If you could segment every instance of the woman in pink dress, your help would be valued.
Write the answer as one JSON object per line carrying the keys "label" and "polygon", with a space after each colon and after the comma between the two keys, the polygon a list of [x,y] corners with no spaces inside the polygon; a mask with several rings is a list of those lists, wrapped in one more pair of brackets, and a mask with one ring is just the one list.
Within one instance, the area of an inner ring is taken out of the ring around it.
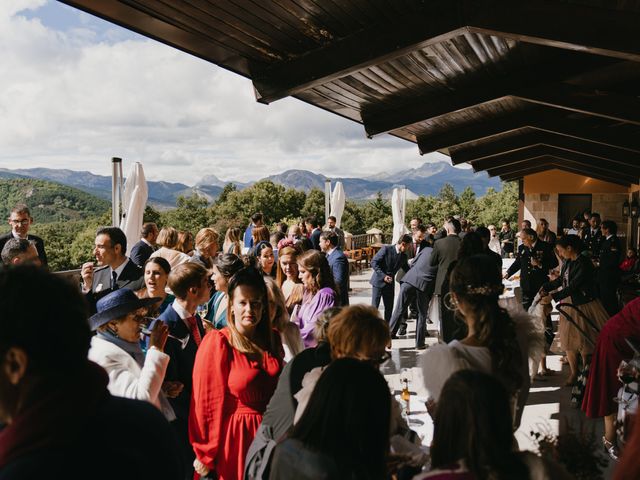
{"label": "woman in pink dress", "polygon": [[279,335],[270,324],[266,286],[261,273],[252,267],[238,271],[230,280],[228,288],[229,301],[227,327],[219,331],[213,330],[206,335],[198,349],[193,372],[193,391],[189,425],[190,439],[196,455],[194,467],[198,475],[206,475],[212,470],[220,480],[242,480],[247,451],[262,420],[263,413],[276,387],[283,364],[283,352]]}

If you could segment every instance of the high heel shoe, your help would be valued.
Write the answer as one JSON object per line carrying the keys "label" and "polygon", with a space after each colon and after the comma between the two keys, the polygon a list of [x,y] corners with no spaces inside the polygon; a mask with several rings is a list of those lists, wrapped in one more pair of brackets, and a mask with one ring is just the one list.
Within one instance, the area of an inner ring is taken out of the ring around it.
{"label": "high heel shoe", "polygon": [[604,451],[612,460],[617,461],[618,461],[620,453],[619,450],[618,446],[613,443],[609,441],[603,436],[602,438]]}

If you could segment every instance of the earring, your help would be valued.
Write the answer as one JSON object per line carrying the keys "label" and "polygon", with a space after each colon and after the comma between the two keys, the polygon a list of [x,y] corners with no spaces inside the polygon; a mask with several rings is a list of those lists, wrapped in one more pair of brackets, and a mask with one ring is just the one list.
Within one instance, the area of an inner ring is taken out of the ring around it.
{"label": "earring", "polygon": [[456,311],[458,308],[458,303],[457,301],[451,292],[448,292],[443,298],[443,303],[445,307],[446,308],[451,311]]}

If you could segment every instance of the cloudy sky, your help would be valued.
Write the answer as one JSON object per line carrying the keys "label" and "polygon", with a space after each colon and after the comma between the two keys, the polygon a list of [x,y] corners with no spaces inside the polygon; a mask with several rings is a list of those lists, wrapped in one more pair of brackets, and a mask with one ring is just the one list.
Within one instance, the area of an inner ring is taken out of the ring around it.
{"label": "cloudy sky", "polygon": [[438,154],[420,157],[416,145],[388,136],[367,140],[362,126],[292,99],[285,99],[267,106],[256,103],[250,81],[216,66],[52,0],[0,0],[0,168],[46,167],[85,170],[101,174],[109,174],[111,156],[121,156],[125,162],[125,172],[133,161],[142,161],[148,179],[175,181],[194,184],[204,175],[215,175],[225,180],[251,180],[293,168],[302,168],[332,176],[357,176],[418,166],[424,162],[448,159]]}

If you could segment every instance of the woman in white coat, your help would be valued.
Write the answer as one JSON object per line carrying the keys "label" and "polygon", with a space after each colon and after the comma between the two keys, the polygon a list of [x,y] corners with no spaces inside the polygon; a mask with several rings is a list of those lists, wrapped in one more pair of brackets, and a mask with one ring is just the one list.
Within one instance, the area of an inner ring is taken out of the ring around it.
{"label": "woman in white coat", "polygon": [[98,333],[92,338],[89,359],[103,367],[109,376],[108,391],[116,396],[147,401],[158,407],[169,421],[175,420],[175,415],[169,403],[161,392],[169,358],[163,351],[168,335],[168,330],[164,322],[155,322],[149,341],[149,348],[145,356],[140,345],[140,336],[144,322],[144,316],[148,307],[159,302],[161,298],[152,298],[138,299],[134,292],[128,289],[119,289],[97,301],[97,313],[89,319],[91,328]]}

